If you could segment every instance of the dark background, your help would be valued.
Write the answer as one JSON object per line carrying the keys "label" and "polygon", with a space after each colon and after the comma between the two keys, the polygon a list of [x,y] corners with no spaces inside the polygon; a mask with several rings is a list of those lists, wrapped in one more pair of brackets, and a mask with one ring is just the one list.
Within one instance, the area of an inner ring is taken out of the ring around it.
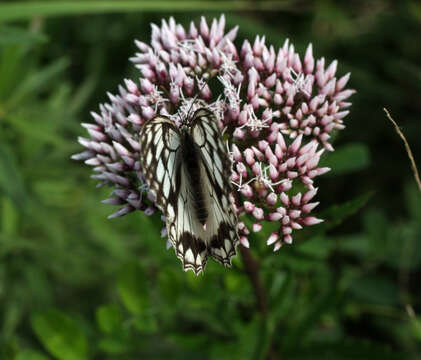
{"label": "dark background", "polygon": [[[18,13],[6,2],[0,3],[0,204],[0,358],[22,360],[71,359],[268,359],[421,359],[421,290],[419,284],[421,257],[421,195],[416,186],[404,146],[382,109],[386,106],[405,134],[416,159],[421,159],[421,5],[418,1],[279,1],[272,11],[232,11],[228,2],[219,2],[222,11],[205,11],[203,2],[193,1],[176,11],[157,2],[155,9],[122,10],[104,14],[104,2],[91,2],[94,13],[82,15],[76,3],[72,15],[64,3],[56,2],[48,15],[38,2],[17,3]],[[318,179],[318,216],[332,221],[295,234],[293,246],[284,246],[277,254],[265,245],[265,238],[254,235],[250,238],[252,253],[259,264],[259,273],[268,305],[266,314],[258,310],[255,293],[239,256],[230,272],[211,262],[202,277],[182,272],[179,261],[160,238],[159,215],[148,218],[137,212],[109,221],[106,216],[117,209],[100,203],[111,189],[96,189],[88,167],[69,158],[81,149],[76,137],[86,135],[79,123],[92,121],[88,111],[97,110],[99,104],[107,101],[106,91],[115,92],[124,78],[138,79],[139,74],[127,59],[135,53],[134,39],[149,42],[151,24],[173,15],[184,26],[204,15],[208,20],[225,12],[228,29],[240,24],[237,46],[245,39],[253,40],[256,35],[266,35],[267,43],[279,48],[288,37],[303,57],[307,43],[312,42],[315,57],[339,61],[337,77],[351,71],[350,87],[356,89],[350,114],[345,118],[346,129],[338,134],[334,143],[336,151],[323,159],[334,170]],[[239,2],[243,7],[256,8],[265,2]]]}

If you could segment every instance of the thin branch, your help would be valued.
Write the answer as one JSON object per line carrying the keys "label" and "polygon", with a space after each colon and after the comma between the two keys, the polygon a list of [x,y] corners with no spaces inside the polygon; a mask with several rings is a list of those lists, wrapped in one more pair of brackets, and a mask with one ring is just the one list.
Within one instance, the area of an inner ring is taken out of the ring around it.
{"label": "thin branch", "polygon": [[396,131],[403,141],[409,158],[411,163],[412,169],[416,183],[417,183],[420,193],[421,191],[421,182],[419,173],[416,165],[415,160],[410,147],[404,135],[397,124],[393,119],[390,114],[386,108],[382,109],[385,111],[386,115],[391,122],[392,122],[394,126]]}
{"label": "thin branch", "polygon": [[[393,119],[390,114],[386,108],[384,108],[385,113],[388,118],[393,124],[396,131],[403,141],[409,158],[410,160],[414,177],[420,191],[421,193],[421,182],[418,170],[416,165],[415,160],[409,145],[404,135],[397,124]],[[419,322],[417,321],[415,312],[412,306],[403,299],[407,313],[409,317],[413,322],[419,331],[421,328]],[[400,284],[402,284],[403,290],[406,292],[409,281],[409,276],[408,272],[402,267],[399,275],[400,279]],[[408,254],[408,249],[403,249],[406,250],[403,254]]]}

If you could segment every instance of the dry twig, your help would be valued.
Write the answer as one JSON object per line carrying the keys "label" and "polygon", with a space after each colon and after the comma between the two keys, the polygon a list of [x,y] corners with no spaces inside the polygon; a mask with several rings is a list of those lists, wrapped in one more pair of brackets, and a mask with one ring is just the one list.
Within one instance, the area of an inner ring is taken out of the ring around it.
{"label": "dry twig", "polygon": [[397,124],[393,119],[390,114],[386,108],[382,109],[385,111],[386,115],[391,122],[392,122],[394,126],[396,131],[403,141],[409,158],[411,163],[412,169],[414,176],[416,182],[421,193],[421,182],[419,173],[416,165],[415,160],[410,147],[404,135]]}

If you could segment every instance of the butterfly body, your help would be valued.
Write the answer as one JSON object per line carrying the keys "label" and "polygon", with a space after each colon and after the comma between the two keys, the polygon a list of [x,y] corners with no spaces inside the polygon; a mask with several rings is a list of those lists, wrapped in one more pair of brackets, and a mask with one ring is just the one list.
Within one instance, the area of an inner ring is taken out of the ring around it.
{"label": "butterfly body", "polygon": [[181,163],[185,164],[185,175],[189,182],[191,191],[193,205],[195,210],[196,216],[200,223],[203,225],[205,224],[208,216],[206,201],[203,191],[203,184],[202,177],[205,176],[200,166],[200,151],[189,133],[189,128],[185,126],[182,130],[182,142],[181,151],[183,162]]}
{"label": "butterfly body", "polygon": [[230,180],[230,167],[224,144],[214,115],[206,109],[198,109],[188,121],[179,128],[171,119],[161,116],[156,117],[145,123],[140,135],[141,152],[140,157],[144,178],[155,199],[156,204],[165,215],[168,238],[176,253],[181,260],[185,270],[191,269],[197,274],[203,270],[209,256],[226,265],[230,265],[238,243],[237,220],[229,196],[232,190]]}

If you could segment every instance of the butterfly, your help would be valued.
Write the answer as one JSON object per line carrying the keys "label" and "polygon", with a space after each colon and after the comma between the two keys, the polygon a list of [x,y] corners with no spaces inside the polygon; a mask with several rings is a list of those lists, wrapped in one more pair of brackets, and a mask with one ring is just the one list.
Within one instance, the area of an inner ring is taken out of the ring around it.
{"label": "butterfly", "polygon": [[192,270],[196,275],[204,270],[209,256],[226,266],[231,266],[231,259],[235,254],[239,239],[237,231],[237,218],[229,197],[232,190],[230,179],[231,165],[215,115],[205,108],[200,108],[178,126],[173,120],[164,116],[157,116],[147,121],[142,127],[139,139],[141,148],[140,153],[140,160],[145,181],[155,200],[157,207],[164,213],[168,238],[177,256],[182,262],[185,271]]}

